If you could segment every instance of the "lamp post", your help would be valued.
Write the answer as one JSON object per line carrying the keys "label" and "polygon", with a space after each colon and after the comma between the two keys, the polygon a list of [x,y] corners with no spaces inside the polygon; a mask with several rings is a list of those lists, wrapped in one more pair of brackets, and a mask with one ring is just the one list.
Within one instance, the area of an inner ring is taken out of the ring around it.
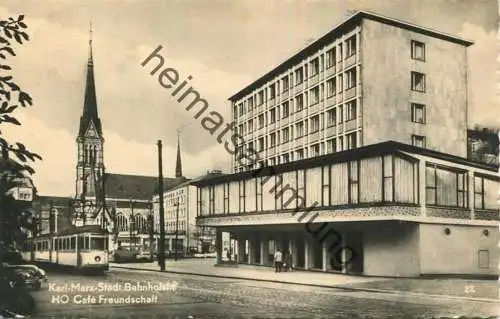
{"label": "lamp post", "polygon": [[158,257],[160,266],[160,271],[165,271],[165,251],[164,247],[165,243],[165,229],[164,212],[163,189],[163,180],[162,157],[162,141],[158,139],[157,143],[158,151],[158,167],[159,171],[158,178],[158,184],[159,206],[160,232],[160,237]]}
{"label": "lamp post", "polygon": [[180,204],[179,202],[179,198],[177,198],[177,200],[175,204],[174,204],[176,207],[176,218],[175,237],[175,261],[177,261],[178,251],[178,232],[179,214],[179,208]]}

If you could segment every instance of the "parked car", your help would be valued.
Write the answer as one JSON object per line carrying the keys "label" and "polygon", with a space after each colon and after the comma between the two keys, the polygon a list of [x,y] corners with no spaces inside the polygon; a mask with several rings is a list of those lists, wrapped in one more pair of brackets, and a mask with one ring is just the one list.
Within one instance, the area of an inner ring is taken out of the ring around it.
{"label": "parked car", "polygon": [[135,261],[137,258],[138,252],[134,251],[130,249],[119,247],[113,254],[113,258],[114,262],[118,263],[123,262],[128,262]]}
{"label": "parked car", "polygon": [[12,267],[14,268],[7,267],[11,269],[13,273],[16,277],[17,275],[18,280],[22,280],[23,288],[34,289],[40,289],[42,281],[41,280],[38,276],[35,270],[28,268],[20,268]]}
{"label": "parked car", "polygon": [[39,279],[40,283],[48,282],[48,278],[46,272],[41,268],[35,265],[31,264],[11,264],[6,266],[7,268],[16,269],[21,269],[32,270],[33,274]]}
{"label": "parked car", "polygon": [[136,255],[136,259],[138,260],[142,260],[153,261],[153,257],[150,251],[148,250],[142,250]]}

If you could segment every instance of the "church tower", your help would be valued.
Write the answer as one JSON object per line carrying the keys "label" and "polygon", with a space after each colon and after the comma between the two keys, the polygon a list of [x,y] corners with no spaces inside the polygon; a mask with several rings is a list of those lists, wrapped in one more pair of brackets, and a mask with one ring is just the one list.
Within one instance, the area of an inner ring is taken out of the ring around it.
{"label": "church tower", "polygon": [[181,178],[183,177],[182,172],[181,153],[180,148],[180,139],[179,137],[180,133],[178,130],[177,147],[177,155],[176,162],[175,177],[177,178]]}
{"label": "church tower", "polygon": [[87,64],[87,74],[83,109],[83,113],[80,119],[79,132],[76,140],[78,151],[77,167],[76,186],[76,198],[82,198],[90,197],[89,199],[98,197],[99,189],[97,183],[104,174],[103,149],[104,138],[103,137],[101,123],[98,113],[93,63],[92,48],[92,30],[90,27],[89,56]]}

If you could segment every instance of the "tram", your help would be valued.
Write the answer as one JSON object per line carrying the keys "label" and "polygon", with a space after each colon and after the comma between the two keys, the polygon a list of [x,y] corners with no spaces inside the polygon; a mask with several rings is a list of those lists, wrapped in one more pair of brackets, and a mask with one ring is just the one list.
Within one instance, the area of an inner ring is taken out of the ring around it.
{"label": "tram", "polygon": [[26,239],[23,255],[23,259],[27,261],[50,264],[55,265],[80,269],[89,269],[105,271],[109,269],[108,258],[108,232],[104,230],[98,225],[88,225],[79,227],[71,227],[54,234],[48,234]]}

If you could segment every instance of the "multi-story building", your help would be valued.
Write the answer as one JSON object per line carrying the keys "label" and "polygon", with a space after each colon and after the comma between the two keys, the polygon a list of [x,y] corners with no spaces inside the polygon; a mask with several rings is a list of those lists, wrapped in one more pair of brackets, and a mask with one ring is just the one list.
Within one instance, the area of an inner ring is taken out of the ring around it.
{"label": "multi-story building", "polygon": [[274,252],[279,249],[291,257],[294,266],[301,269],[381,276],[413,276],[442,274],[498,276],[499,207],[498,202],[499,176],[497,167],[467,160],[467,71],[466,49],[470,42],[443,33],[367,12],[358,12],[331,31],[231,98],[234,117],[247,149],[254,149],[258,155],[257,161],[240,163],[238,153],[232,166],[237,173],[198,181],[198,225],[216,228],[217,261],[221,262],[224,249],[224,234],[230,233],[230,245],[240,263],[272,265]]}
{"label": "multi-story building", "polygon": [[[213,229],[205,227],[199,227],[196,225],[197,199],[197,189],[195,183],[205,179],[223,175],[221,171],[213,171],[194,179],[191,179],[164,191],[163,196],[164,206],[165,238],[165,250],[168,252],[181,254],[196,253],[207,253],[212,252],[215,240],[215,233]],[[155,233],[158,233],[160,228],[159,217],[159,194],[153,195],[153,210],[155,225]]]}
{"label": "multi-story building", "polygon": [[[467,101],[467,48],[471,42],[447,34],[368,12],[358,12],[329,32],[257,80],[230,97],[233,118],[239,133],[246,142],[240,148],[254,149],[258,154],[261,164],[273,165],[342,151],[390,140],[444,152],[458,156],[466,157]],[[233,163],[233,171],[238,172],[257,167],[259,163],[240,162],[236,153]]]}

